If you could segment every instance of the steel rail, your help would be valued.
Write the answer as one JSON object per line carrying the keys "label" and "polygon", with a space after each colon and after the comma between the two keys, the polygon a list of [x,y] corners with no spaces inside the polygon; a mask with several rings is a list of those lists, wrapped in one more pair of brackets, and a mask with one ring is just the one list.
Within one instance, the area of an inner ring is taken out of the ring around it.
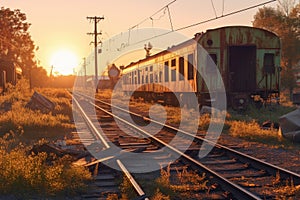
{"label": "steel rail", "polygon": [[[84,111],[77,100],[76,100],[74,96],[73,95],[73,100],[78,108],[79,108],[80,112],[82,115],[82,116],[93,133],[99,138],[106,148],[107,149],[111,148],[110,147],[109,143],[107,142],[100,132],[99,132],[90,119]],[[138,199],[150,200],[146,197],[146,195],[145,193],[139,185],[135,180],[134,178],[127,169],[121,161],[122,160],[117,159],[116,161],[122,171],[126,176],[136,191],[139,196]],[[96,161],[95,161],[94,163],[100,163]],[[86,166],[90,166],[89,164]],[[111,157],[110,157],[108,158],[113,158]]]}

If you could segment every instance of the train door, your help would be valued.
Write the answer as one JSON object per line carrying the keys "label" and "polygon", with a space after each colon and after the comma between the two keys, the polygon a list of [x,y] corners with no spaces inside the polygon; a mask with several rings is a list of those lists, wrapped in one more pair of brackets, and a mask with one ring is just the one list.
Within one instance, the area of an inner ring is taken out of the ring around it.
{"label": "train door", "polygon": [[255,90],[256,88],[256,46],[229,46],[228,51],[228,61],[229,67],[228,65],[229,75],[228,73],[229,83],[228,81],[230,92],[251,92]]}

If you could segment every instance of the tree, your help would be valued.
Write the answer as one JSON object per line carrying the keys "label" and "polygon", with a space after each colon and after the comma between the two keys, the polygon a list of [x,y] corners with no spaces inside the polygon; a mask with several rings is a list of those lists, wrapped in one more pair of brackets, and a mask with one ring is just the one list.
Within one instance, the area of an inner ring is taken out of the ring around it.
{"label": "tree", "polygon": [[21,67],[25,76],[29,77],[30,68],[36,65],[34,61],[34,52],[35,46],[28,31],[31,23],[26,22],[26,15],[18,9],[12,11],[8,8],[1,7],[0,14],[0,59],[4,60],[11,61]]}
{"label": "tree", "polygon": [[50,82],[48,75],[47,77],[47,72],[44,68],[40,67],[33,67],[31,70],[31,77],[30,81],[31,85],[32,88],[37,87],[49,87],[49,80]]}
{"label": "tree", "polygon": [[296,85],[294,73],[293,68],[297,63],[300,59],[300,24],[299,20],[300,14],[300,3],[296,5],[294,4],[295,0],[284,0],[279,2],[277,9],[270,7],[265,7],[258,10],[254,17],[253,26],[265,29],[273,32],[277,34],[281,38],[282,54],[282,60],[281,64],[283,68],[282,77],[282,86],[290,91],[290,95],[292,97],[293,89]]}

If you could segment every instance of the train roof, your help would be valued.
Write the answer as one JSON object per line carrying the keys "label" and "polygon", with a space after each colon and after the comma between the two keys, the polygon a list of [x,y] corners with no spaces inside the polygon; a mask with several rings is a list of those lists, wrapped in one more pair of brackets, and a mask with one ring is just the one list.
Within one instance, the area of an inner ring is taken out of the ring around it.
{"label": "train roof", "polygon": [[146,58],[141,59],[135,62],[131,62],[129,65],[125,66],[125,68],[123,69],[129,68],[137,64],[153,59],[153,58],[161,56],[170,52],[171,51],[175,51],[177,49],[181,48],[185,46],[192,45],[194,42],[195,44],[195,39],[193,38],[178,44],[167,48],[168,49],[162,50],[162,51],[150,56]]}
{"label": "train roof", "polygon": [[161,56],[170,52],[170,51],[174,51],[180,48],[194,44],[195,44],[195,41],[200,41],[202,37],[203,38],[210,33],[219,31],[224,30],[225,32],[232,29],[247,30],[251,30],[259,32],[262,32],[272,37],[278,38],[279,41],[279,37],[274,33],[265,29],[255,27],[247,26],[243,26],[240,25],[236,26],[225,26],[212,29],[207,29],[206,32],[199,32],[195,34],[193,38],[183,42],[176,45],[171,46],[164,50],[148,57],[146,58],[141,59],[135,62],[132,62],[123,69],[125,69],[129,68],[133,66],[147,61],[157,57]]}
{"label": "train roof", "polygon": [[237,25],[233,25],[235,26],[225,26],[212,29],[207,29],[206,33],[213,31],[217,31],[222,29],[226,30],[227,29],[248,29],[255,30],[263,32],[268,33],[276,37],[278,37],[275,33],[262,28],[247,26]]}

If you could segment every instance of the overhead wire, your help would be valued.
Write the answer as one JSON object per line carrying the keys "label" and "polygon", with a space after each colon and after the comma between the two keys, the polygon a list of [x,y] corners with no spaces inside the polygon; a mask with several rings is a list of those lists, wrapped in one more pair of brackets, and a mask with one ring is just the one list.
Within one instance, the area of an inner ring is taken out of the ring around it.
{"label": "overhead wire", "polygon": [[[271,0],[251,6],[225,14],[221,13],[223,14],[221,16],[217,16],[214,18],[212,18],[202,21],[192,24],[175,29],[172,30],[155,36],[136,42],[130,45],[135,45],[140,43],[145,42],[149,40],[157,38],[162,36],[167,35],[175,31],[181,31],[190,28],[213,21],[217,20],[218,19],[226,17],[240,13],[245,11],[250,10],[257,7],[266,5],[267,4],[278,1],[276,0]],[[172,1],[175,2],[176,0]],[[157,11],[156,15],[158,13]],[[162,10],[161,8],[160,11]]]}
{"label": "overhead wire", "polygon": [[149,17],[146,18],[141,21],[135,25],[128,29],[133,29],[137,27],[142,24],[148,20],[152,18],[152,20],[154,16],[160,12],[165,9],[169,6],[177,1],[178,0],[173,0],[173,1],[164,6],[157,11]]}
{"label": "overhead wire", "polygon": [[224,13],[224,8],[225,0],[223,0],[222,3],[222,17]]}
{"label": "overhead wire", "polygon": [[[168,10],[168,14],[170,23],[171,24],[171,28],[173,31],[173,26],[170,12],[169,7],[169,6],[177,1],[178,0],[174,0],[172,1],[158,10],[149,17],[146,18],[141,21],[133,26],[131,26],[128,30],[128,40],[127,45],[131,44],[130,43],[130,41],[131,33],[130,33],[132,29],[137,28],[142,24],[150,19],[152,24],[152,28],[154,26],[154,22],[152,21],[156,20],[160,20],[164,15],[165,17],[165,13],[167,9]],[[162,11],[163,11],[163,15],[160,16],[156,19],[153,17],[157,14],[161,12]]]}
{"label": "overhead wire", "polygon": [[217,19],[217,13],[214,5],[213,0],[211,0],[212,7],[214,11],[214,13]]}
{"label": "overhead wire", "polygon": [[171,27],[172,32],[174,30],[172,20],[170,10],[168,5],[167,7],[166,7],[168,11],[169,19]]}

